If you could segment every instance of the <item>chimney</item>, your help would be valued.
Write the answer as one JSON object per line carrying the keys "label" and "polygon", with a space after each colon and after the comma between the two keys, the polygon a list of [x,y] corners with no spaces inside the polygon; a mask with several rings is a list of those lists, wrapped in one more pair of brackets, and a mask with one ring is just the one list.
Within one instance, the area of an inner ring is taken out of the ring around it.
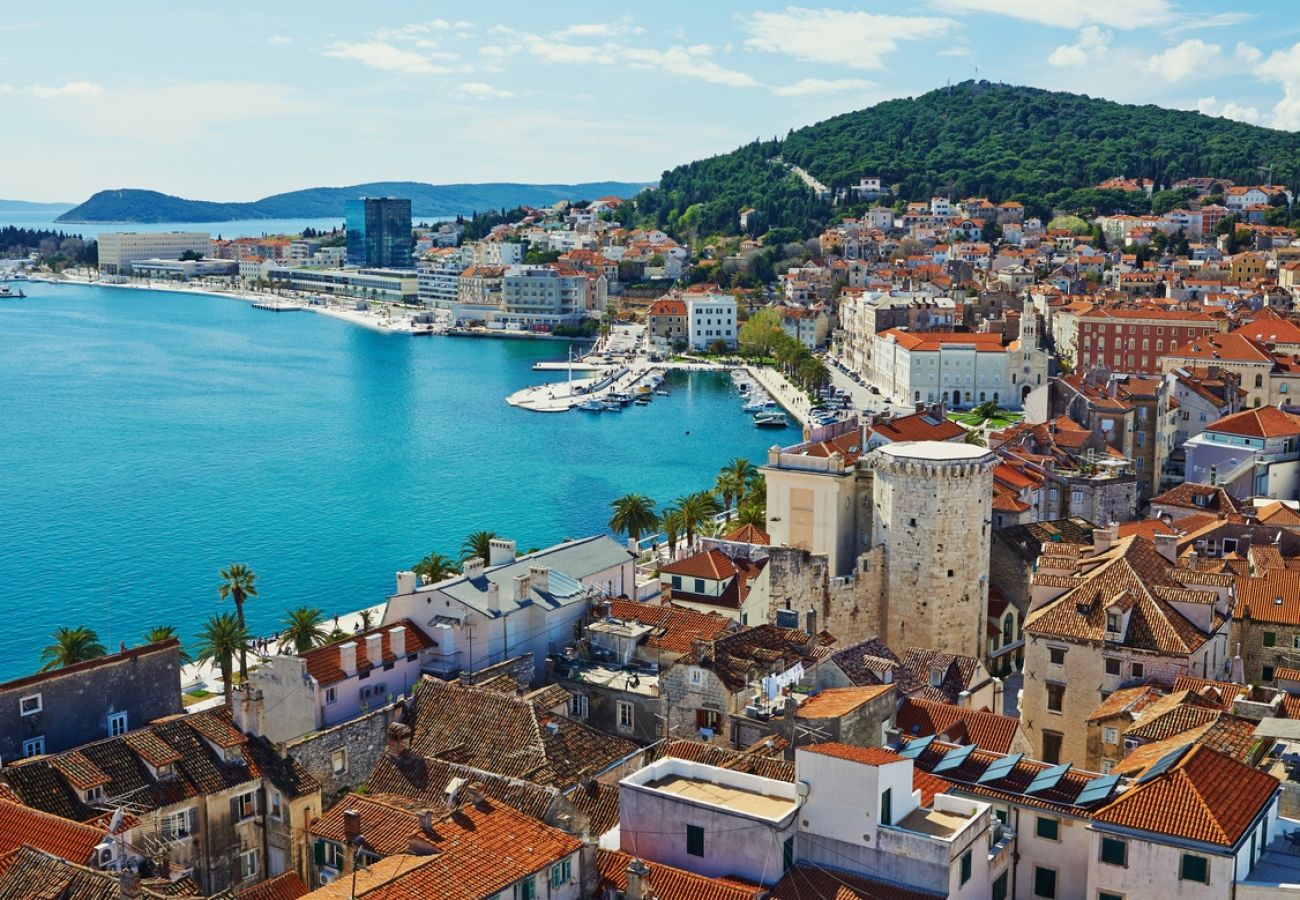
{"label": "chimney", "polygon": [[396,574],[396,595],[404,595],[414,593],[416,588],[417,581],[415,573],[410,571],[398,571]]}
{"label": "chimney", "polygon": [[502,565],[514,561],[516,557],[516,541],[497,538],[490,540],[490,556],[489,565],[494,566]]}
{"label": "chimney", "polygon": [[403,723],[395,721],[389,724],[386,733],[386,752],[391,758],[396,759],[404,755],[409,748],[411,728]]}
{"label": "chimney", "polygon": [[119,874],[119,895],[122,900],[136,900],[143,897],[140,876],[134,871],[124,868]]}
{"label": "chimney", "polygon": [[348,809],[343,813],[344,823],[344,832],[345,842],[350,846],[354,845],[361,835],[361,829],[360,814],[358,810],[354,809]]}
{"label": "chimney", "polygon": [[1093,548],[1095,552],[1102,552],[1108,549],[1114,543],[1118,540],[1118,524],[1113,522],[1105,527],[1094,529],[1093,534]]}
{"label": "chimney", "polygon": [[529,570],[529,581],[531,586],[535,589],[539,591],[545,592],[549,591],[549,567],[537,565],[532,565]]}
{"label": "chimney", "polygon": [[402,625],[388,629],[390,649],[393,655],[398,658],[405,656],[406,652],[405,641],[405,629]]}
{"label": "chimney", "polygon": [[347,641],[338,645],[339,653],[340,667],[346,676],[350,676],[355,675],[357,670],[356,665],[356,656],[357,644],[353,641]]}
{"label": "chimney", "polygon": [[483,559],[479,557],[472,557],[465,560],[462,566],[462,575],[473,578],[481,575],[485,567],[485,563]]}
{"label": "chimney", "polygon": [[427,809],[423,809],[418,814],[419,827],[423,833],[432,837],[436,835],[433,825],[433,815],[431,810]]}
{"label": "chimney", "polygon": [[518,575],[513,578],[513,599],[517,602],[521,602],[527,597],[530,586],[530,575]]}
{"label": "chimney", "polygon": [[495,582],[490,581],[488,585],[487,594],[487,612],[492,613],[499,612],[501,608],[500,599],[500,586]]}
{"label": "chimney", "polygon": [[650,871],[647,865],[639,858],[634,858],[627,868],[627,887],[624,893],[625,900],[653,900],[653,888],[650,881]]}
{"label": "chimney", "polygon": [[382,633],[368,634],[365,639],[368,661],[371,667],[378,667],[383,665]]}
{"label": "chimney", "polygon": [[1173,565],[1177,565],[1177,535],[1171,534],[1158,534],[1155,535],[1155,546],[1160,555]]}

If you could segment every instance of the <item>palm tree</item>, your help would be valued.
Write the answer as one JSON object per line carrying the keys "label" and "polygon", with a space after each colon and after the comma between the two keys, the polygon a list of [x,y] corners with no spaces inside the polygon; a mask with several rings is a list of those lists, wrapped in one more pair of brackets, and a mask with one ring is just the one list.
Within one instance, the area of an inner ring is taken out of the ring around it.
{"label": "palm tree", "polygon": [[750,504],[765,505],[766,501],[766,484],[765,477],[760,473],[756,472],[753,478],[748,481],[748,488],[745,497],[745,503]]}
{"label": "palm tree", "polygon": [[655,511],[654,501],[645,495],[633,493],[622,496],[611,502],[613,513],[609,523],[611,529],[616,532],[624,532],[634,541],[639,541],[641,533],[651,532],[659,526],[659,518]]}
{"label": "palm tree", "polygon": [[199,643],[196,647],[196,659],[200,662],[216,661],[223,679],[225,699],[228,706],[232,705],[233,687],[232,669],[234,655],[239,654],[242,658],[246,653],[249,637],[245,625],[232,613],[219,613],[209,617],[198,634]]}
{"label": "palm tree", "polygon": [[38,671],[44,672],[106,655],[106,650],[95,631],[85,626],[78,626],[74,628],[59,626],[53,633],[54,643],[44,648],[40,656],[45,662]]}
{"label": "palm tree", "polygon": [[[219,595],[222,600],[229,598],[233,600],[236,608],[236,615],[241,628],[246,628],[243,605],[248,596],[257,597],[255,572],[242,563],[235,563],[220,571],[220,576],[223,580],[219,588]],[[240,678],[242,682],[247,680],[246,646],[240,650],[239,662]]]}
{"label": "palm tree", "polygon": [[798,377],[808,391],[817,391],[826,385],[830,379],[829,371],[821,360],[810,357],[802,362],[799,367]]}
{"label": "palm tree", "polygon": [[963,439],[964,443],[975,446],[986,447],[987,443],[979,430],[980,429],[972,428],[966,431]]}
{"label": "palm tree", "polygon": [[670,556],[675,552],[678,539],[686,529],[685,519],[682,512],[674,506],[666,509],[661,517],[661,524],[666,536]]}
{"label": "palm tree", "polygon": [[724,511],[731,511],[733,499],[738,501],[743,495],[745,490],[745,482],[743,478],[734,472],[723,469],[718,476],[715,483],[715,490],[722,498]]}
{"label": "palm tree", "polygon": [[752,525],[761,529],[766,529],[766,512],[764,507],[756,503],[748,503],[739,507],[735,519],[735,524],[739,526]]}
{"label": "palm tree", "polygon": [[676,507],[682,516],[688,547],[694,547],[695,538],[702,524],[720,511],[720,506],[716,496],[706,491],[700,491],[677,499]]}
{"label": "palm tree", "polygon": [[435,551],[428,554],[415,565],[412,570],[421,580],[425,584],[430,584],[438,582],[456,573],[456,564],[448,557]]}
{"label": "palm tree", "polygon": [[[173,626],[155,626],[145,632],[141,639],[147,644],[159,643],[178,637],[176,630]],[[179,660],[183,665],[192,662],[191,657],[181,645]]]}
{"label": "palm tree", "polygon": [[721,471],[723,473],[730,473],[734,474],[742,480],[747,483],[758,475],[758,470],[749,459],[742,457],[736,457],[724,466]]}
{"label": "palm tree", "polygon": [[287,612],[282,620],[283,628],[281,635],[281,645],[292,644],[296,651],[302,653],[326,642],[328,635],[324,627],[326,617],[320,609],[302,606]]}
{"label": "palm tree", "polygon": [[359,611],[361,631],[369,631],[373,626],[374,615],[373,610],[368,608]]}
{"label": "palm tree", "polygon": [[480,558],[486,565],[491,559],[491,541],[499,537],[495,532],[487,531],[478,531],[468,535],[462,545],[462,560],[467,560],[476,557]]}

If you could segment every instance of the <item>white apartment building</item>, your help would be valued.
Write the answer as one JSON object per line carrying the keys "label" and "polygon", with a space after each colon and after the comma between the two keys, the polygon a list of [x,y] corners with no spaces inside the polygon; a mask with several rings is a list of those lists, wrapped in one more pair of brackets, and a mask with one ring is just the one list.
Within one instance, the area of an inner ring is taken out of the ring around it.
{"label": "white apartment building", "polygon": [[737,305],[733,296],[718,294],[708,294],[703,296],[686,298],[688,333],[688,339],[691,349],[699,350],[707,348],[716,341],[721,340],[729,347],[735,347],[737,339]]}
{"label": "white apartment building", "polygon": [[587,315],[589,283],[583,273],[564,273],[554,267],[515,265],[509,267],[503,276],[500,312],[492,318],[508,327],[531,328],[538,325],[548,326],[569,325],[575,324]]}
{"label": "white apartment building", "polygon": [[106,274],[127,274],[131,272],[133,262],[143,260],[177,260],[187,251],[205,256],[209,255],[211,248],[211,236],[205,232],[174,231],[170,232],[103,232],[98,237],[98,258],[100,271]]}
{"label": "white apartment building", "polygon": [[418,300],[422,305],[442,309],[451,309],[456,305],[459,285],[459,274],[467,268],[466,254],[459,252],[449,253],[418,268],[417,273],[418,284],[417,291]]}

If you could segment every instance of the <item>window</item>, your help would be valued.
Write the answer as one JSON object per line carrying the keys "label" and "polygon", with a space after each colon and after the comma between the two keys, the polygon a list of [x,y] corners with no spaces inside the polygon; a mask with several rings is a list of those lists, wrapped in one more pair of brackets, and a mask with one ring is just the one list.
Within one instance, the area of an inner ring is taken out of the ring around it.
{"label": "window", "polygon": [[41,694],[36,694],[20,698],[20,716],[26,716],[41,712],[43,708]]}
{"label": "window", "polygon": [[332,771],[334,775],[340,775],[347,772],[347,753],[346,748],[339,748],[332,751],[331,758]]}
{"label": "window", "polygon": [[1115,760],[1106,759],[1101,760],[1100,774],[1105,775],[1111,774],[1112,771],[1115,764]]}
{"label": "window", "polygon": [[331,868],[340,872],[344,866],[344,853],[341,845],[330,841],[318,840],[315,845],[315,861],[319,866]]}
{"label": "window", "polygon": [[1293,649],[1300,649],[1300,635],[1293,636]]}
{"label": "window", "polygon": [[254,878],[258,875],[259,869],[259,852],[256,848],[240,853],[240,864],[241,880],[245,880]]}
{"label": "window", "polygon": [[794,837],[789,837],[783,843],[782,854],[783,872],[787,872],[793,867],[795,859],[794,844]]}
{"label": "window", "polygon": [[1276,632],[1266,631],[1263,634],[1263,647],[1272,647],[1276,645]]}
{"label": "window", "polygon": [[1266,681],[1273,681],[1275,676],[1275,667],[1267,665],[1262,667],[1261,680]]}
{"label": "window", "polygon": [[571,694],[569,705],[571,716],[577,718],[587,718],[589,711],[589,703],[587,695],[583,694]]}
{"label": "window", "polygon": [[337,700],[337,693],[335,688],[331,687],[326,689],[325,694],[325,702],[327,705],[335,703]]}
{"label": "window", "polygon": [[243,821],[255,815],[256,809],[256,801],[255,792],[250,791],[232,798],[232,817],[237,821]]}
{"label": "window", "polygon": [[22,750],[23,758],[27,757],[44,754],[45,750],[45,741],[43,735],[23,741]]}
{"label": "window", "polygon": [[1060,821],[1056,819],[1042,816],[1036,817],[1035,833],[1036,837],[1047,840],[1058,841],[1060,833]]}
{"label": "window", "polygon": [[1004,871],[992,885],[992,889],[991,900],[1007,900],[1009,893],[1008,889],[1009,879],[1009,873]]}
{"label": "window", "polygon": [[551,867],[550,874],[550,884],[552,888],[557,888],[568,883],[571,879],[572,875],[571,868],[571,859],[567,858],[565,860]]}
{"label": "window", "polygon": [[623,701],[618,701],[617,706],[617,723],[619,728],[629,730],[634,727],[634,708],[631,703]]}
{"label": "window", "polygon": [[970,880],[972,873],[972,850],[967,850],[961,858],[960,869],[960,884],[964,885]]}
{"label": "window", "polygon": [[1047,700],[1047,708],[1049,711],[1059,713],[1063,711],[1063,702],[1065,690],[1065,685],[1060,683],[1049,683],[1046,684]]}
{"label": "window", "polygon": [[102,786],[96,786],[85,791],[83,795],[85,803],[90,804],[97,803],[103,800],[104,794]]}
{"label": "window", "polygon": [[1098,891],[1097,900],[1126,900],[1122,895],[1107,891]]}
{"label": "window", "polygon": [[1052,764],[1059,764],[1064,735],[1058,732],[1044,730],[1042,738],[1042,761]]}
{"label": "window", "polygon": [[887,825],[892,825],[892,789],[887,788],[882,794],[881,798],[880,815],[880,824]]}
{"label": "window", "polygon": [[1051,665],[1058,666],[1063,666],[1066,653],[1066,648],[1054,647],[1048,647],[1049,657],[1049,661]]}
{"label": "window", "polygon": [[1102,837],[1100,844],[1100,861],[1109,865],[1122,866],[1127,866],[1127,842],[1116,838]]}
{"label": "window", "polygon": [[128,730],[127,723],[128,713],[124,711],[109,715],[107,720],[109,737],[111,737],[123,734]]}
{"label": "window", "polygon": [[680,590],[682,586],[682,581],[681,576],[675,574],[672,578],[672,585],[674,589]]}
{"label": "window", "polygon": [[1108,744],[1118,744],[1118,729],[1115,727],[1103,727],[1103,743]]}
{"label": "window", "polygon": [[1193,881],[1209,884],[1209,867],[1207,858],[1185,853],[1181,856],[1180,875],[1180,880]]}
{"label": "window", "polygon": [[697,593],[703,593],[705,589],[705,584],[704,579],[695,578],[694,581],[694,591]]}
{"label": "window", "polygon": [[693,856],[704,857],[704,832],[702,826],[690,825],[686,825],[687,849],[687,853]]}
{"label": "window", "polygon": [[692,667],[690,671],[690,682],[694,685],[698,685],[702,683],[702,669]]}
{"label": "window", "polygon": [[1140,678],[1144,677],[1144,664],[1135,662],[1131,664],[1131,674],[1133,678]]}
{"label": "window", "polygon": [[715,732],[719,729],[721,722],[721,715],[718,711],[703,709],[696,709],[696,729],[708,729]]}
{"label": "window", "polygon": [[281,793],[277,790],[271,788],[270,793],[271,805],[271,816],[276,819],[283,819],[283,806]]}
{"label": "window", "polygon": [[1056,892],[1057,874],[1056,870],[1038,866],[1034,866],[1034,897],[1053,898],[1057,896]]}
{"label": "window", "polygon": [[[1122,614],[1115,612],[1108,612],[1106,618],[1106,632],[1113,634],[1119,634],[1122,630]],[[1107,660],[1108,665],[1112,660]],[[1114,661],[1118,664],[1118,660]],[[1119,674],[1117,672],[1112,674]]]}
{"label": "window", "polygon": [[192,835],[196,817],[196,810],[192,808],[161,816],[160,830],[164,840],[169,841],[188,838]]}
{"label": "window", "polygon": [[1117,658],[1106,658],[1104,662],[1105,668],[1105,674],[1111,676],[1119,676],[1121,672],[1121,661]]}

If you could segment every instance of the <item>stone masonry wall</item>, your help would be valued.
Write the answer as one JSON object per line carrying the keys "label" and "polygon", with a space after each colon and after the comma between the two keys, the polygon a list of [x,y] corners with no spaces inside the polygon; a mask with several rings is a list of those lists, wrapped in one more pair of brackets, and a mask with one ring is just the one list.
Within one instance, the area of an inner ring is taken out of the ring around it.
{"label": "stone masonry wall", "polygon": [[[282,754],[295,760],[320,782],[323,810],[327,810],[344,795],[366,781],[386,749],[387,728],[391,721],[400,720],[405,711],[405,704],[400,700],[328,729],[312,733],[285,743],[282,748]],[[338,774],[334,770],[334,751],[344,749],[346,756],[346,769]]]}
{"label": "stone masonry wall", "polygon": [[769,550],[768,574],[770,590],[769,622],[775,622],[776,609],[789,609],[800,611],[802,625],[807,621],[805,615],[810,609],[815,615],[814,631],[829,631],[842,645],[881,635],[884,627],[883,588],[884,565],[882,548],[877,547],[861,555],[856,562],[852,575],[844,579],[831,579],[827,556],[795,548],[773,547]]}

